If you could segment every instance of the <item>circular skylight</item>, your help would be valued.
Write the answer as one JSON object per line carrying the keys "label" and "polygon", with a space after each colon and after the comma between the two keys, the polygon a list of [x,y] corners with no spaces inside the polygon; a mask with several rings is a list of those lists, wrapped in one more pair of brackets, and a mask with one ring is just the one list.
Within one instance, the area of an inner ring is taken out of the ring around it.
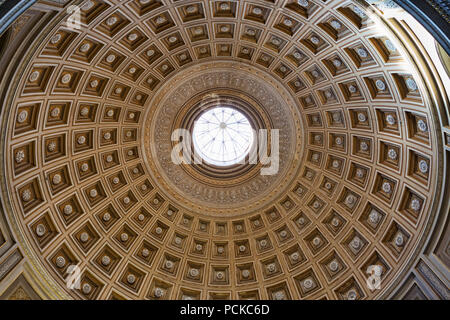
{"label": "circular skylight", "polygon": [[193,131],[193,139],[194,147],[197,153],[202,159],[208,163],[219,166],[228,166],[239,163],[244,159],[249,152],[254,140],[252,128],[247,118],[240,112],[234,109],[227,107],[215,107],[203,113],[195,123]]}

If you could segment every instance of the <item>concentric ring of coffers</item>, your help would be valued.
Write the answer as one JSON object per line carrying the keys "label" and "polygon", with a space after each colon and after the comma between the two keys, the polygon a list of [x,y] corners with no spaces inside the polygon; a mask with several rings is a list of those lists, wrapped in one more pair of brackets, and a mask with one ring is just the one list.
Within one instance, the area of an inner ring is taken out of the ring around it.
{"label": "concentric ring of coffers", "polygon": [[[5,119],[5,187],[18,229],[25,235],[31,261],[45,267],[55,287],[69,296],[87,299],[118,297],[136,299],[229,298],[310,299],[314,298],[347,299],[377,298],[382,292],[367,287],[367,268],[376,265],[381,272],[382,287],[385,291],[407,263],[414,247],[420,242],[431,209],[439,168],[433,149],[437,147],[433,111],[423,92],[423,82],[403,55],[403,46],[396,39],[380,33],[364,10],[352,1],[330,1],[326,9],[321,1],[286,1],[278,8],[271,2],[198,1],[194,4],[136,0],[124,3],[119,9],[111,2],[89,1],[82,9],[82,30],[73,31],[60,24],[37,38],[36,52],[19,66],[25,75],[11,92],[16,92]],[[267,202],[256,197],[245,213],[237,207],[226,215],[190,198],[190,207],[162,171],[147,168],[163,158],[150,156],[147,143],[166,133],[168,127],[147,126],[163,101],[183,83],[181,74],[191,67],[192,75],[207,79],[202,61],[233,76],[250,79],[245,86],[234,85],[262,103],[268,94],[290,102],[266,116],[277,127],[293,127],[285,152],[286,162],[302,166],[276,185],[278,196]],[[81,265],[81,288],[74,291],[66,289],[67,268],[71,265]],[[264,92],[251,91],[259,86]]]}

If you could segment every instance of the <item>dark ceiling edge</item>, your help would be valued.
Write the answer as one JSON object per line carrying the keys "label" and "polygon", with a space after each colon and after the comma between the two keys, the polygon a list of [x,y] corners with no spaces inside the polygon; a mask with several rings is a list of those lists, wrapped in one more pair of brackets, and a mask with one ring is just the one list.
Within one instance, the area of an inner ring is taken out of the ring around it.
{"label": "dark ceiling edge", "polygon": [[3,2],[0,1],[0,35],[25,11],[34,4],[38,0],[10,0]]}
{"label": "dark ceiling edge", "polygon": [[393,0],[401,7],[421,23],[434,37],[450,56],[450,26],[448,21],[450,14],[450,6],[448,0]]}

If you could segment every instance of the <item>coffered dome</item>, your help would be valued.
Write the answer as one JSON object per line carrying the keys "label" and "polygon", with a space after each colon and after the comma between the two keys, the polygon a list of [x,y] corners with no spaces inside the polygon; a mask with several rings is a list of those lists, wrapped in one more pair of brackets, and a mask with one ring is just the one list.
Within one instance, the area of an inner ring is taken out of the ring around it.
{"label": "coffered dome", "polygon": [[[126,0],[70,1],[48,16],[43,26],[24,41],[22,55],[4,54],[11,79],[2,83],[1,186],[5,217],[26,261],[33,288],[41,297],[85,299],[372,299],[391,297],[408,278],[434,231],[435,224],[448,214],[448,199],[442,199],[447,175],[448,149],[443,138],[447,97],[435,70],[424,69],[427,61],[418,59],[419,46],[406,30],[385,16],[384,6],[369,6],[363,1],[341,0],[258,0],[240,1]],[[257,147],[257,132],[268,132],[268,150],[280,149],[275,171],[268,171],[271,162],[252,161],[252,150]],[[194,152],[180,164],[174,161],[173,150],[180,141],[173,134],[183,128],[193,140],[182,140],[180,145]],[[75,265],[81,273],[81,288],[72,290],[66,283]],[[74,27],[69,22],[68,5],[79,5],[81,24]],[[30,21],[41,18],[35,12],[56,4],[50,3],[27,10]],[[378,289],[370,286],[373,269],[382,282]]]}

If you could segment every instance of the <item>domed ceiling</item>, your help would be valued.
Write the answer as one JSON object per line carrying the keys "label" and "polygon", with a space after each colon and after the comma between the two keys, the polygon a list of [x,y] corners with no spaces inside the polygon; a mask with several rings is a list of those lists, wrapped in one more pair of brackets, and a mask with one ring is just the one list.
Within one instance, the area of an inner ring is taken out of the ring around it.
{"label": "domed ceiling", "polygon": [[[229,1],[90,0],[79,3],[81,8],[81,29],[68,28],[65,11],[51,20],[29,48],[8,91],[10,111],[3,114],[2,135],[5,139],[2,169],[4,189],[19,238],[34,266],[60,298],[100,299],[115,298],[141,299],[374,299],[386,296],[413,260],[428,234],[442,175],[440,125],[423,80],[402,42],[387,28],[372,9],[367,11],[361,2],[337,0]],[[204,111],[219,106],[231,106],[246,116],[254,129],[266,129],[272,136],[279,129],[279,163],[275,173],[262,174],[271,164],[251,163],[247,157],[242,163],[230,166],[172,162],[173,131],[180,128],[192,131],[195,119]],[[66,285],[71,264],[81,269],[81,289],[69,290]],[[376,266],[382,287],[373,289],[367,283],[372,274],[371,266]]]}

